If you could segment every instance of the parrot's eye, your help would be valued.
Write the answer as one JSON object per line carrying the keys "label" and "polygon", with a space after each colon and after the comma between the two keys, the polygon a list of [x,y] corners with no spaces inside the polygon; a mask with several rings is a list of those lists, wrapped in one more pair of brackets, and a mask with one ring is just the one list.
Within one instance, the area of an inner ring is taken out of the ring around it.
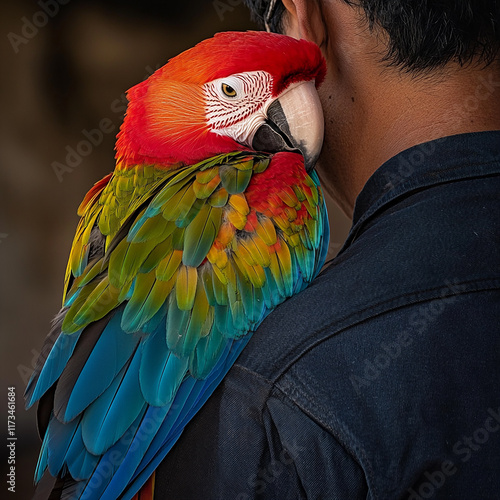
{"label": "parrot's eye", "polygon": [[236,97],[236,93],[237,94],[235,89],[229,85],[223,82],[221,87],[224,94],[228,97]]}

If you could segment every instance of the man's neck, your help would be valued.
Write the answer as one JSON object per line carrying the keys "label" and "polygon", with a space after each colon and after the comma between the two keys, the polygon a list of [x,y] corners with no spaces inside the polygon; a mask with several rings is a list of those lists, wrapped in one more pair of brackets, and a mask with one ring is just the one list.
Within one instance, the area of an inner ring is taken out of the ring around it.
{"label": "man's neck", "polygon": [[339,85],[339,76],[335,74],[337,87],[326,85],[321,89],[323,102],[326,106],[327,132],[324,149],[318,165],[318,170],[330,195],[338,202],[345,213],[351,217],[356,197],[368,179],[379,166],[400,152],[415,145],[442,137],[456,134],[500,129],[500,63],[486,68],[471,67],[463,68],[451,67],[431,77],[412,78],[409,74],[397,74],[396,69],[388,69],[387,74],[373,72],[368,78],[356,79],[355,73],[345,72],[345,93]]}

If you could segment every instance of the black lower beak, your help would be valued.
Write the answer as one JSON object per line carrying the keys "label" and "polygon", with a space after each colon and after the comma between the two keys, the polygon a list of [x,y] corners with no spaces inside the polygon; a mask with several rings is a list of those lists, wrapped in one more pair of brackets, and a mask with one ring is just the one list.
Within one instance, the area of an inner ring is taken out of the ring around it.
{"label": "black lower beak", "polygon": [[306,170],[309,171],[313,169],[320,152],[323,139],[323,116],[317,92],[313,80],[296,85],[283,93],[269,105],[266,111],[266,120],[256,131],[251,141],[252,148],[258,151],[274,153],[279,152],[294,152],[302,154]]}
{"label": "black lower beak", "polygon": [[299,149],[292,143],[292,136],[283,110],[279,101],[275,101],[268,109],[266,122],[260,126],[255,134],[252,142],[252,146],[255,150],[273,153],[287,151],[300,153]]}

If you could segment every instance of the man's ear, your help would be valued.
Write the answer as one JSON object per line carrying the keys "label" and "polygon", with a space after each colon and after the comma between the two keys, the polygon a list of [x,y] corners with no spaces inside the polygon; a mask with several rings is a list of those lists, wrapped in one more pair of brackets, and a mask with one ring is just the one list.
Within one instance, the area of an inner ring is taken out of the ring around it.
{"label": "man's ear", "polygon": [[295,38],[308,40],[313,42],[320,46],[322,45],[325,39],[325,29],[319,0],[281,0],[285,8],[283,23],[284,33]]}

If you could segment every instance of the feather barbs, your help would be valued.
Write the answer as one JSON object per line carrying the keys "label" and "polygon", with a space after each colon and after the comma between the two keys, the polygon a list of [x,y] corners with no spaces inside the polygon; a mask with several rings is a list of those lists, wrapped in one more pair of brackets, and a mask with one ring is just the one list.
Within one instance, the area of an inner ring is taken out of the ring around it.
{"label": "feather barbs", "polygon": [[[41,475],[48,462],[52,473],[62,464],[77,478],[86,481],[96,468],[106,465],[95,456],[120,451],[125,464],[128,456],[120,437],[126,432],[138,433],[150,408],[155,407],[166,420],[170,406],[180,412],[174,401],[189,395],[189,387],[216,372],[233,344],[255,329],[267,313],[314,277],[319,260],[322,199],[320,191],[314,192],[315,184],[305,172],[301,157],[295,153],[280,153],[273,156],[257,153],[236,152],[220,155],[195,165],[174,171],[153,166],[119,169],[88,198],[75,240],[67,280],[71,285],[65,301],[66,311],[61,335],[75,338],[76,346],[89,341],[101,324],[105,330],[104,340],[95,343],[89,363],[111,363],[89,396],[81,399],[77,394],[85,384],[85,378],[65,395],[59,390],[58,397],[72,402],[57,414],[71,420],[64,424],[54,415],[47,436],[57,430],[80,454],[78,458],[71,452],[54,455],[51,440],[46,441],[39,469]],[[90,234],[101,230],[108,243],[101,253],[94,251]],[[124,346],[119,355],[107,357],[103,351],[110,341]],[[119,407],[126,399],[125,392],[132,392],[132,405],[121,415]],[[63,379],[71,380],[72,375],[60,367]],[[92,369],[81,369],[85,377],[91,377]],[[42,380],[53,380],[54,374],[43,375]]]}
{"label": "feather barbs", "polygon": [[[256,130],[265,120],[265,108],[291,85],[297,82],[314,81],[318,86],[326,75],[325,63],[319,48],[313,43],[280,35],[257,32],[226,32],[204,41],[174,58],[147,79],[129,90],[128,95],[129,103],[124,121],[118,135],[116,157],[118,162],[127,167],[142,163],[160,164],[167,169],[178,168],[178,163],[189,165],[216,154],[242,150],[250,145],[250,141]],[[224,88],[230,88],[234,94],[224,94]],[[240,94],[236,93],[232,86],[237,87]]]}
{"label": "feather barbs", "polygon": [[[123,327],[127,332],[145,329],[169,294],[175,294],[177,310],[192,313],[200,279],[197,270],[200,266],[217,276],[217,280],[225,286],[237,288],[238,274],[229,268],[235,266],[243,279],[252,287],[266,286],[265,269],[278,272],[276,257],[281,255],[287,274],[291,272],[289,261],[283,253],[283,246],[296,247],[305,241],[308,247],[315,238],[317,220],[308,213],[318,214],[319,205],[309,186],[300,156],[293,153],[276,154],[271,161],[261,154],[236,153],[231,156],[220,156],[219,163],[204,163],[186,172],[165,172],[163,183],[160,175],[152,177],[152,183],[143,188],[142,203],[137,202],[137,190],[132,180],[136,177],[129,171],[115,175],[87,209],[92,215],[77,236],[74,247],[78,249],[86,240],[90,224],[109,227],[107,252],[100,269],[104,275],[100,278],[98,265],[92,264],[93,280],[76,280],[70,295],[81,295],[70,307],[64,327],[70,332],[85,326],[86,322],[102,317],[122,301],[129,300],[124,314]],[[81,250],[77,253],[73,268],[80,268],[85,257]],[[88,296],[82,291],[91,285],[93,289]],[[135,213],[127,203],[127,195],[132,200]],[[234,319],[238,323],[246,323],[249,319]],[[128,234],[123,232],[125,220],[128,225]],[[100,296],[109,302],[105,306],[101,304]],[[123,208],[117,212],[119,196]],[[229,334],[231,328],[223,328],[221,332]],[[297,262],[300,266],[301,258],[297,253]],[[157,279],[166,285],[155,284]],[[287,291],[280,285],[280,293]],[[306,225],[305,219],[314,220]],[[150,205],[140,209],[146,202]]]}
{"label": "feather barbs", "polygon": [[[319,271],[324,260],[326,245],[321,235],[328,232],[323,200],[315,173],[306,174],[302,157],[296,153],[263,154],[252,151],[251,135],[263,117],[258,113],[296,81],[319,83],[324,75],[324,62],[316,45],[277,35],[251,32],[220,34],[177,57],[145,81],[129,90],[129,107],[117,141],[116,170],[91,189],[78,209],[81,217],[69,259],[61,318],[49,340],[57,339],[46,361],[40,359],[28,388],[29,403],[43,397],[41,429],[45,435],[37,471],[37,481],[47,468],[67,497],[130,498],[151,473],[178,438],[183,429],[227,373],[255,329],[273,308],[305,287]],[[210,86],[220,99],[234,100],[244,88],[241,78],[248,78],[247,95],[256,99],[243,125],[227,118],[214,100],[208,107],[206,90]]]}

